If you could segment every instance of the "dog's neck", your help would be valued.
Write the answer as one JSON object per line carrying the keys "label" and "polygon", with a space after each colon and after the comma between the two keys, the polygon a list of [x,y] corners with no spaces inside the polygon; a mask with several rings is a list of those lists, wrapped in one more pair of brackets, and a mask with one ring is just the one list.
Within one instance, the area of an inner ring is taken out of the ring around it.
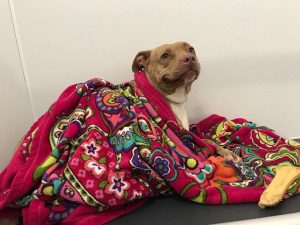
{"label": "dog's neck", "polygon": [[177,88],[173,94],[167,95],[165,97],[167,101],[172,109],[176,117],[176,118],[181,124],[184,128],[188,130],[189,128],[189,126],[187,114],[184,107],[184,104],[187,100],[187,94],[186,87],[182,86],[184,87],[181,87]]}
{"label": "dog's neck", "polygon": [[146,77],[147,76],[149,81],[164,97],[169,104],[172,110],[176,117],[178,123],[182,125],[184,128],[188,130],[189,128],[189,126],[187,114],[184,107],[184,104],[187,100],[187,95],[190,89],[184,86],[177,88],[174,93],[170,94],[166,94],[162,91],[155,84],[152,80],[148,73],[146,73]]}

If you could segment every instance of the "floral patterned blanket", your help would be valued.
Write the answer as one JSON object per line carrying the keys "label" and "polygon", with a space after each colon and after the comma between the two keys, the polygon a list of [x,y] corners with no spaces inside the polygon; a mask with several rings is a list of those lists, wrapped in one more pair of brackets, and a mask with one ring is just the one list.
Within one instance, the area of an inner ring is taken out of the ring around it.
{"label": "floral patterned blanket", "polygon": [[[179,126],[169,106],[159,92],[152,87],[143,72],[137,72],[133,81],[117,85],[101,79],[95,79],[67,88],[45,114],[38,119],[24,137],[9,165],[0,175],[0,217],[22,216],[24,224],[94,224],[105,223],[140,206],[148,198],[163,194],[174,193],[198,203],[217,204],[228,204],[244,202],[257,202],[264,188],[272,179],[274,166],[285,164],[299,165],[299,144],[285,140],[270,130],[256,128],[255,124],[244,119],[237,119],[230,121],[218,115],[213,115],[198,123],[191,125],[190,132]],[[243,162],[236,164],[224,161],[221,157],[217,156],[215,147],[203,142],[203,138],[213,140],[214,142],[231,150],[243,158]],[[289,189],[286,198],[299,192],[300,181],[296,181]]]}

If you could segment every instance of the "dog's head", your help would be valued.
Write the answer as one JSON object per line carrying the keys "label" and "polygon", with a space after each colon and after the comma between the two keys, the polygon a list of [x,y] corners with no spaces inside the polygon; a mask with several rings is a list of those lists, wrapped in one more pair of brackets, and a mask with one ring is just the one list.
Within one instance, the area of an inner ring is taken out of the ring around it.
{"label": "dog's head", "polygon": [[158,47],[152,50],[144,51],[139,52],[136,56],[134,60],[132,65],[132,69],[134,72],[144,70],[153,85],[157,87],[160,92],[164,94],[170,94],[174,93],[177,88],[185,86],[188,93],[191,87],[192,82],[197,79],[200,72],[200,64],[196,55],[194,48],[189,44],[185,42],[177,42],[173,44],[166,44]]}

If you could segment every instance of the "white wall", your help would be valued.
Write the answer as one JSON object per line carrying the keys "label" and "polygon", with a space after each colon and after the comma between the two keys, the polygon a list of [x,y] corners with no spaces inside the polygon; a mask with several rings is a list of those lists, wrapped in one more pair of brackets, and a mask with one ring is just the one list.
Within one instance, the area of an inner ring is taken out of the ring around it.
{"label": "white wall", "polygon": [[[138,51],[151,48],[164,43],[185,40],[193,44],[197,51],[203,67],[201,77],[194,87],[187,107],[191,121],[197,121],[214,112],[232,118],[242,116],[275,129],[286,137],[300,136],[299,104],[300,64],[300,0],[233,0],[229,1],[217,0],[182,0],[149,1],[129,0],[123,1],[83,0],[10,0],[12,10],[16,17],[17,30],[24,60],[25,75],[28,80],[29,94],[35,119],[45,111],[63,89],[71,83],[83,81],[96,76],[118,83],[132,78],[131,67],[132,59]],[[0,13],[0,20],[4,17]]]}
{"label": "white wall", "polygon": [[1,1],[0,2],[0,86],[0,104],[1,108],[0,113],[0,170],[2,170],[9,161],[14,152],[14,148],[23,135],[28,130],[30,125],[33,121],[33,119],[29,102],[24,78],[16,40],[8,1]]}

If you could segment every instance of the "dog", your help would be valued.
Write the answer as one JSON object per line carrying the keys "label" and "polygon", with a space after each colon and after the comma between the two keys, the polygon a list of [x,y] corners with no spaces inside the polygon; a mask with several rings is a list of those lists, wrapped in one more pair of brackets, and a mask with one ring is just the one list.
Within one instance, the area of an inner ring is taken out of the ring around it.
{"label": "dog", "polygon": [[[194,48],[188,42],[174,42],[176,43],[162,45],[151,50],[141,51],[136,55],[133,61],[132,68],[133,72],[144,70],[150,83],[154,86],[167,101],[176,117],[177,122],[184,128],[188,130],[189,128],[189,124],[187,114],[184,106],[193,83],[198,77],[200,73],[201,67]],[[204,139],[204,141],[215,146],[217,149],[217,153],[227,161],[232,161],[237,163],[241,161],[241,158],[237,155],[228,150],[216,145],[213,141]]]}
{"label": "dog", "polygon": [[[184,107],[184,104],[187,100],[188,95],[191,90],[192,83],[197,79],[200,73],[201,67],[194,48],[189,44],[185,42],[178,42],[171,44],[166,44],[150,50],[139,52],[134,59],[132,65],[132,69],[134,72],[144,70],[150,82],[161,94],[166,100],[175,114],[177,122],[184,128],[188,130],[189,126],[187,114]],[[216,147],[217,153],[227,161],[240,162],[241,158],[227,149],[222,148],[210,140],[205,139],[204,141]],[[18,218],[14,218],[3,221],[4,224],[18,224]]]}

